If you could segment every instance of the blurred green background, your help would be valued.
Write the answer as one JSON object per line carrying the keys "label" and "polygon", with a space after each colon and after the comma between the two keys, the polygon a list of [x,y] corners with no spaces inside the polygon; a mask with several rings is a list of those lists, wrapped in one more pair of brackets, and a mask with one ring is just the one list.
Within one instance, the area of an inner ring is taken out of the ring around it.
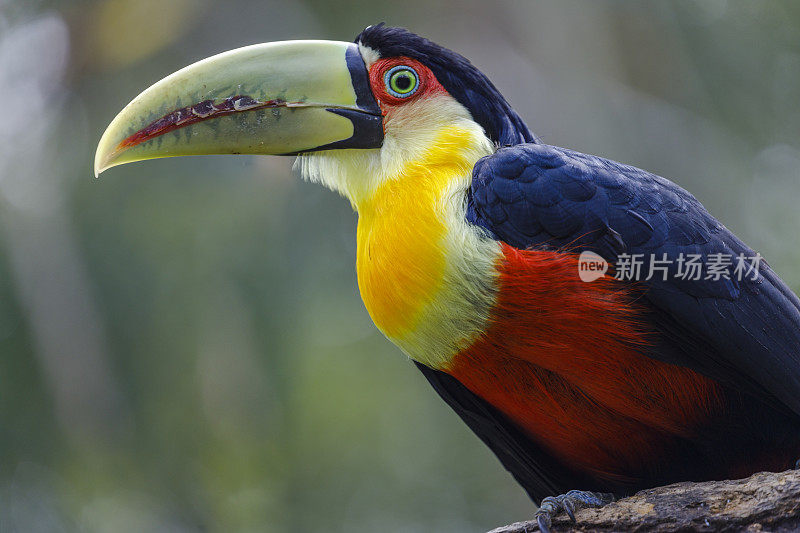
{"label": "blurred green background", "polygon": [[63,531],[277,531],[481,531],[530,516],[535,508],[488,451],[443,404],[408,360],[376,332],[358,296],[354,267],[356,218],[345,200],[291,176],[291,159],[240,156],[160,160],[117,168],[94,180],[91,171],[94,148],[106,124],[137,92],[184,65],[220,51],[256,42],[303,38],[350,40],[365,26],[380,21],[408,27],[464,54],[485,71],[544,141],[632,163],[669,177],[693,192],[719,218],[764,255],[791,286],[800,289],[800,3],[705,0],[672,2],[576,1],[519,1],[233,0],[94,0],[76,1],[0,0],[0,531],[40,532]]}

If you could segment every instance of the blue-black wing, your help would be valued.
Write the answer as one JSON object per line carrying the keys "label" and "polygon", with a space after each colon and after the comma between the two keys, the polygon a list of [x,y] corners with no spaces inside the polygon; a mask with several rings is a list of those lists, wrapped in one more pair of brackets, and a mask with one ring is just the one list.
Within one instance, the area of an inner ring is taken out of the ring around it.
{"label": "blue-black wing", "polygon": [[[641,279],[648,276],[651,258],[666,259],[656,265],[667,269],[666,275],[656,268],[652,279],[640,281],[653,325],[661,334],[659,344],[647,355],[694,369],[737,389],[750,392],[772,405],[782,405],[800,415],[800,301],[763,260],[759,265],[757,254],[708,213],[691,194],[670,181],[637,168],[561,148],[539,144],[524,144],[501,149],[479,161],[474,168],[467,218],[513,247],[595,252],[613,263],[627,259],[632,264],[642,260]],[[680,260],[699,255],[705,267],[699,279],[679,273]],[[724,265],[730,280],[708,273],[708,262]]]}

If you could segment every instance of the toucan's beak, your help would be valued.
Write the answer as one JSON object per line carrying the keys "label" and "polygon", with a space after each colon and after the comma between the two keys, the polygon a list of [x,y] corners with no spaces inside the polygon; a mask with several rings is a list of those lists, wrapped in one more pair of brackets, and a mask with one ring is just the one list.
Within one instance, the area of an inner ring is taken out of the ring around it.
{"label": "toucan's beak", "polygon": [[324,41],[286,41],[249,46],[220,54],[193,64],[163,79],[140,94],[117,115],[102,136],[95,156],[95,175],[115,165],[148,159],[187,155],[212,154],[262,154],[285,155],[336,148],[378,148],[383,142],[382,119],[380,109],[370,89],[367,70],[356,45],[342,42]]}

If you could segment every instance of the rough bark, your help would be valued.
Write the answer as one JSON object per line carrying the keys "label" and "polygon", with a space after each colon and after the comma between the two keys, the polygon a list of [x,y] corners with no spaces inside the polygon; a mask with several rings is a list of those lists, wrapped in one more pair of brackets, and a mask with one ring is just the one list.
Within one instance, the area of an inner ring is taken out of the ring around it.
{"label": "rough bark", "polygon": [[[800,532],[800,469],[779,473],[759,473],[742,480],[694,483],[679,483],[642,491],[600,509],[585,509],[576,513],[577,524],[573,524],[563,513],[553,520],[552,533],[583,532],[622,532],[626,531],[645,532],[726,532],[733,531],[772,532]],[[498,528],[489,533],[532,533],[539,530],[535,521],[527,521]]]}

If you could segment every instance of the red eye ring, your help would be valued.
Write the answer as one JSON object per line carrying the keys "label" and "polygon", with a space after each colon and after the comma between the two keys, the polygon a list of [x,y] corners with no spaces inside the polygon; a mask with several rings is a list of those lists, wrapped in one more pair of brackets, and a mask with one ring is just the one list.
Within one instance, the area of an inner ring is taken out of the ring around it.
{"label": "red eye ring", "polygon": [[[436,92],[445,92],[431,71],[424,65],[418,61],[407,57],[397,57],[377,60],[370,68],[370,83],[374,94],[381,104],[393,106],[401,105],[423,96]],[[394,95],[387,87],[387,75],[399,71],[398,67],[404,67],[415,74],[417,79],[416,87],[406,95]]]}

